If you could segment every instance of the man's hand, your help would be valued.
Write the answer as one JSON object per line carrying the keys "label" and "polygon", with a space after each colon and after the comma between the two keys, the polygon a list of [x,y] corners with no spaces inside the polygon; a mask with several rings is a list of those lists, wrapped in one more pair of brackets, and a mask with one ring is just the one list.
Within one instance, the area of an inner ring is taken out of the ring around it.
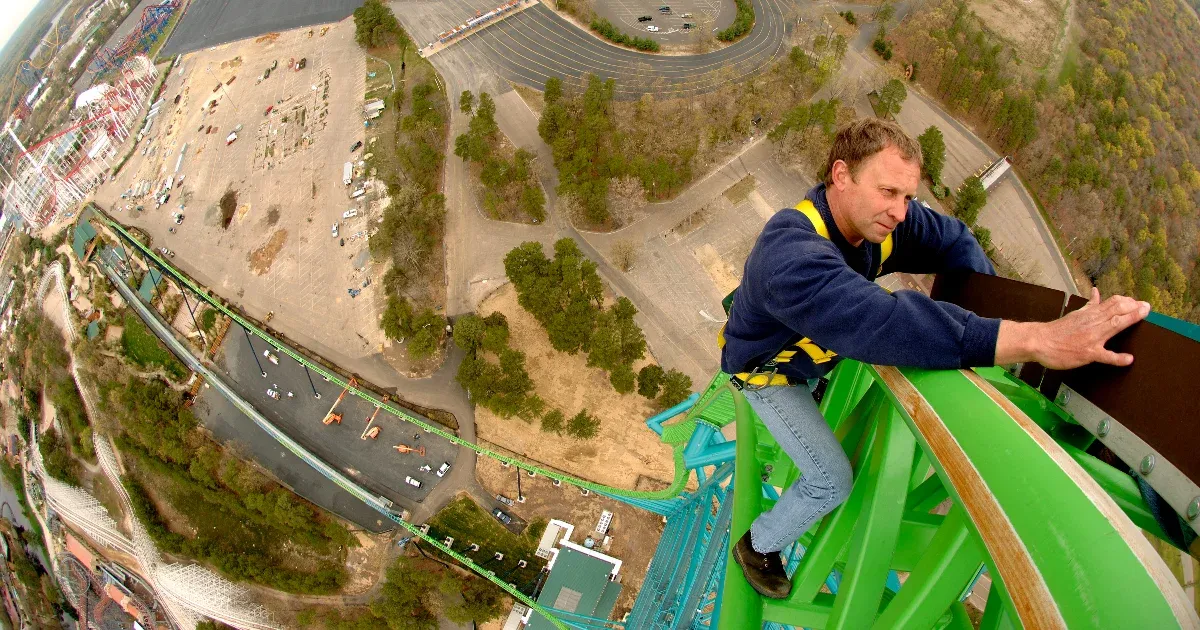
{"label": "man's hand", "polygon": [[1128,367],[1133,361],[1133,356],[1127,353],[1117,353],[1106,349],[1103,345],[1114,335],[1146,317],[1150,311],[1150,305],[1124,296],[1112,296],[1101,303],[1098,289],[1093,288],[1091,300],[1086,306],[1052,322],[1038,323],[1002,322],[996,350],[996,363],[1001,365],[1019,362],[1035,361],[1049,368],[1062,370],[1075,368],[1095,362]]}

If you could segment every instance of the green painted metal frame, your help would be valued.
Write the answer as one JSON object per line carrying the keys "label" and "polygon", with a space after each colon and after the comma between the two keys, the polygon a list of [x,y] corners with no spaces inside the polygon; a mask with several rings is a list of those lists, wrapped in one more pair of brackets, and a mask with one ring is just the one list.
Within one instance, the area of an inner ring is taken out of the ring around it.
{"label": "green painted metal frame", "polygon": [[[754,593],[729,555],[719,623],[720,628],[759,628],[766,622],[813,628],[886,628],[972,627],[961,600],[981,567],[986,566],[994,585],[980,628],[998,628],[1049,625],[1072,627],[1188,627],[1199,624],[1193,611],[1180,609],[1174,583],[1163,583],[1159,557],[1146,557],[1146,542],[1136,527],[1161,535],[1130,477],[1083,452],[1092,439],[1063,410],[999,368],[977,370],[978,378],[959,371],[898,370],[912,389],[904,398],[884,384],[879,369],[846,360],[834,372],[821,409],[851,460],[856,479],[848,501],[815,525],[800,541],[807,549],[793,576],[793,592],[787,600],[767,600]],[[784,488],[801,475],[757,419],[741,394],[731,387],[737,424],[737,455],[731,540],[736,540],[771,503],[760,490],[762,480]],[[984,484],[1038,575],[1013,577],[1011,569],[998,565],[981,530],[979,501],[964,503],[962,493],[913,418],[914,398],[931,409]],[[884,588],[889,570],[909,572],[897,594]],[[1029,592],[1048,594],[1049,609],[1029,613]],[[826,578],[833,569],[843,574],[837,594],[820,591]],[[1007,410],[987,393],[990,388],[1014,407]],[[1054,439],[1049,446],[1035,437],[1039,428]],[[1014,420],[1010,413],[1028,416],[1027,427]],[[1019,602],[1015,603],[1005,579],[1012,580]]]}

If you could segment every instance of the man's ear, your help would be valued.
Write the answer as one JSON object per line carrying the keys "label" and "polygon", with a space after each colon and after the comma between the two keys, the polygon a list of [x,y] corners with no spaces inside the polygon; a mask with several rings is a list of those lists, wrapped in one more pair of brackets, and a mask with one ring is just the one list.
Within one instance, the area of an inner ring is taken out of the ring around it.
{"label": "man's ear", "polygon": [[849,168],[845,161],[841,160],[836,160],[831,167],[831,178],[834,187],[840,191],[844,190],[850,178]]}

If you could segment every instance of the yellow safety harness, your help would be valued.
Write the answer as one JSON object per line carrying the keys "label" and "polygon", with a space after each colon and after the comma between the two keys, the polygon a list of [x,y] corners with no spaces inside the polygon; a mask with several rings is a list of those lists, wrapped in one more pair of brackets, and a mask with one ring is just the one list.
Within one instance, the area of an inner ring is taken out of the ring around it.
{"label": "yellow safety harness", "polygon": [[[834,351],[822,348],[807,337],[799,336],[798,340],[790,341],[769,361],[753,370],[732,375],[734,384],[745,389],[756,390],[771,386],[788,386],[792,384],[787,376],[777,373],[780,364],[789,363],[798,352],[803,352],[817,365],[828,362],[838,355]],[[817,233],[825,239],[830,239],[830,232],[819,212],[810,200],[804,199],[793,208],[802,213],[809,219]],[[893,238],[890,233],[881,244],[881,255],[877,274],[882,272],[883,263],[888,259],[893,249]],[[727,315],[731,309],[737,289],[735,288],[722,302]],[[726,343],[724,324],[718,334],[718,347],[723,349]]]}

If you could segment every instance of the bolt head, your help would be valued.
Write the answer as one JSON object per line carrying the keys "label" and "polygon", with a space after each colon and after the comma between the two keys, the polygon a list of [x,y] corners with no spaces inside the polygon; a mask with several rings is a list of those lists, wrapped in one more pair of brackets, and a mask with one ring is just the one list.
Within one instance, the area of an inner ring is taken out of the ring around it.
{"label": "bolt head", "polygon": [[1111,422],[1107,419],[1102,419],[1097,428],[1097,433],[1098,437],[1102,438],[1106,437],[1109,433],[1111,429]]}
{"label": "bolt head", "polygon": [[1143,476],[1150,474],[1154,468],[1155,464],[1155,457],[1152,455],[1146,455],[1141,461],[1139,469]]}
{"label": "bolt head", "polygon": [[1188,520],[1194,521],[1200,518],[1200,495],[1191,501],[1188,506],[1186,511]]}

